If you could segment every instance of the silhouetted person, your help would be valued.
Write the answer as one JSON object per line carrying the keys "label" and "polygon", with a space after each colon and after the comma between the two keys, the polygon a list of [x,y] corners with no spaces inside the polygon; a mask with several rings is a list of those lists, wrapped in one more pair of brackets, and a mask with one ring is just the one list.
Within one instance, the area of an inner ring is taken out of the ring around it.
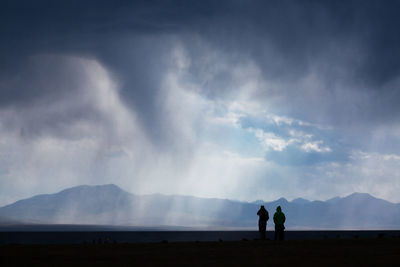
{"label": "silhouetted person", "polygon": [[261,239],[265,239],[266,237],[266,230],[267,222],[269,218],[269,216],[268,212],[262,204],[260,208],[257,213],[258,217],[259,215],[258,227],[259,225],[259,230],[261,238]]}
{"label": "silhouetted person", "polygon": [[285,215],[282,211],[280,206],[278,206],[274,215],[273,218],[275,225],[275,235],[274,239],[277,240],[284,240],[284,232],[285,226],[284,228],[285,219],[286,221]]}

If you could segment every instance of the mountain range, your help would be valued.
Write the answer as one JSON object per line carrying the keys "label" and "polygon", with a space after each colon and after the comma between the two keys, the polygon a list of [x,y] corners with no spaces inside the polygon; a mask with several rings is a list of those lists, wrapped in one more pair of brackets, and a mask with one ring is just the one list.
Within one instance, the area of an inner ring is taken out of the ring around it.
{"label": "mountain range", "polygon": [[135,195],[123,190],[114,184],[94,186],[84,185],[70,188],[54,194],[44,194],[21,200],[0,208],[0,224],[79,224],[102,225],[137,226],[155,227],[160,226],[181,226],[202,229],[240,229],[257,228],[257,211],[262,204],[269,212],[270,218],[268,225],[271,230],[273,213],[278,205],[282,207],[287,219],[285,226],[289,229],[400,229],[400,205],[376,198],[366,193],[354,193],[346,197],[336,197],[326,201],[311,201],[301,198],[288,201],[283,198],[270,202],[259,201],[251,202],[243,202],[224,199],[210,198],[203,198],[188,196],[155,194],[147,195]]}

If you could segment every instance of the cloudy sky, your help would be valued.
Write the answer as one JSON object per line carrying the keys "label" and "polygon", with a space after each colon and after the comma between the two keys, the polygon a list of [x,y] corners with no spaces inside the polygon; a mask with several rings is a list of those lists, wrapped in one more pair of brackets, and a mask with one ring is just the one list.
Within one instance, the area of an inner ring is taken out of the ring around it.
{"label": "cloudy sky", "polygon": [[400,202],[400,49],[400,3],[395,1],[95,1],[0,1],[0,206],[40,193],[52,193],[74,185],[115,183],[131,193],[143,194],[152,193],[179,194],[250,201],[300,197],[323,200],[356,192],[366,192],[393,202]]}

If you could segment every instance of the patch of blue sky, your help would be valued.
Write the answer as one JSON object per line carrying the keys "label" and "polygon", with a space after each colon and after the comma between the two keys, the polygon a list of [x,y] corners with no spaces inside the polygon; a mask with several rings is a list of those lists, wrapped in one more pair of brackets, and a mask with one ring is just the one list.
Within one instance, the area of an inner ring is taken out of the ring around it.
{"label": "patch of blue sky", "polygon": [[250,116],[245,116],[247,117],[242,117],[239,119],[239,123],[242,128],[247,129],[260,129],[264,131],[265,132],[271,132],[278,136],[285,137],[289,137],[288,128],[289,130],[289,125],[285,124],[278,124],[273,121],[273,120],[263,117],[265,118]]}
{"label": "patch of blue sky", "polygon": [[264,117],[247,116],[240,118],[239,123],[241,127],[246,129],[250,128],[263,130],[265,132],[270,132],[274,134],[283,138],[288,138],[292,137],[294,133],[296,133],[310,136],[311,135],[317,138],[322,135],[327,135],[330,131],[330,129],[307,123],[298,120],[290,119],[285,120],[287,121],[282,121],[277,120],[272,117]]}
{"label": "patch of blue sky", "polygon": [[281,151],[271,150],[266,150],[265,158],[267,161],[271,161],[281,165],[302,166],[313,165],[325,162],[346,162],[349,158],[347,151],[340,150],[336,150],[328,152],[305,151],[298,146],[292,145],[288,145],[285,149]]}
{"label": "patch of blue sky", "polygon": [[220,126],[214,127],[207,129],[203,136],[206,140],[211,142],[217,145],[223,149],[231,151],[243,157],[263,157],[264,153],[263,149],[259,141],[255,135],[247,130],[239,127],[225,126]]}
{"label": "patch of blue sky", "polygon": [[329,127],[322,127],[297,120],[288,118],[281,120],[277,117],[265,117],[245,116],[240,119],[239,123],[243,129],[247,129],[257,137],[259,143],[264,143],[265,153],[265,159],[281,165],[291,165],[295,166],[306,165],[312,165],[324,162],[343,162],[349,160],[350,146],[342,142],[339,134]]}

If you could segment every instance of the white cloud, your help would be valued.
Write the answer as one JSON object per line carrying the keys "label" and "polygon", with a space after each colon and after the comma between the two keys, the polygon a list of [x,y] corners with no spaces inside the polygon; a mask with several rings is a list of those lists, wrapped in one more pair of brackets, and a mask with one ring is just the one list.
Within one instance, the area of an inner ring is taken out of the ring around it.
{"label": "white cloud", "polygon": [[311,152],[313,151],[322,153],[325,152],[331,152],[331,149],[327,146],[322,146],[323,142],[324,141],[316,141],[312,142],[306,142],[301,145],[301,149],[302,149],[307,152]]}
{"label": "white cloud", "polygon": [[268,132],[264,132],[263,130],[259,129],[254,129],[256,130],[251,129],[259,140],[266,150],[271,149],[277,151],[282,151],[291,143],[295,141],[292,139],[288,141],[275,135],[274,133]]}

